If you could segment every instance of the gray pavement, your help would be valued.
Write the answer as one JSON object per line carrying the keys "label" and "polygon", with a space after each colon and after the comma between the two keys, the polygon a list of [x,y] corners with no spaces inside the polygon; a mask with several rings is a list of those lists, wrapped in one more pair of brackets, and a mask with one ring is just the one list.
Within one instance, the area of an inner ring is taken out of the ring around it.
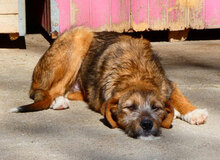
{"label": "gray pavement", "polygon": [[220,159],[220,41],[189,41],[176,43],[160,42],[152,43],[153,49],[160,55],[162,63],[170,79],[178,83],[181,90],[193,103],[201,108],[207,108],[209,113],[209,117],[206,124],[199,126],[192,126],[178,119],[174,120],[172,129],[162,129],[162,134],[160,139],[149,141],[137,139],[133,139],[124,134],[120,129],[110,129],[103,124],[101,115],[90,110],[85,102],[71,102],[71,106],[69,110],[59,111],[49,110],[32,113],[17,114],[7,112],[10,108],[32,102],[28,97],[28,93],[31,81],[31,77],[33,69],[40,57],[49,46],[49,43],[40,35],[36,34],[26,36],[27,49],[0,49],[0,153],[0,160],[104,160],[162,160],[181,159],[216,160]]}

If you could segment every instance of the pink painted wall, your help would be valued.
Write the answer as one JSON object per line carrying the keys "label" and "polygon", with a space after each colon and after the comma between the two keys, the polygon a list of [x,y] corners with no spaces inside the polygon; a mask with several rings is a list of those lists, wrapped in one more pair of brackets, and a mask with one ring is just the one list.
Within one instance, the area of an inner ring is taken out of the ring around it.
{"label": "pink painted wall", "polygon": [[177,21],[177,19],[179,15],[180,11],[179,12],[179,7],[177,5],[177,0],[169,0],[168,5],[168,9],[169,21],[175,21],[173,22]]}
{"label": "pink painted wall", "polygon": [[148,0],[138,0],[140,1],[135,0],[131,0],[131,10],[133,21],[136,24],[140,23],[144,23],[148,24],[149,23],[148,18],[149,15],[148,8],[149,10],[148,6],[149,8]]}
{"label": "pink painted wall", "polygon": [[91,15],[90,0],[73,0],[73,2],[75,10],[75,24],[73,25],[79,26],[83,26],[81,25],[88,27],[92,26],[91,25]]}
{"label": "pink painted wall", "polygon": [[[72,18],[73,25],[78,26],[84,26],[99,30],[107,30],[126,31],[132,28],[137,31],[150,29],[154,30],[162,30],[166,29],[175,30],[181,30],[185,28],[203,29],[204,28],[220,28],[220,0],[200,0],[197,7],[193,7],[185,6],[180,3],[181,0],[113,0],[55,0],[58,4],[59,12],[59,21],[60,31],[62,32],[70,27]],[[71,3],[72,5],[72,12],[71,9]]]}
{"label": "pink painted wall", "polygon": [[57,4],[58,4],[59,12],[59,21],[60,31],[61,33],[70,27],[71,23],[70,24],[71,19],[70,16],[71,18],[70,13],[70,0],[56,0]]}
{"label": "pink painted wall", "polygon": [[122,1],[116,0],[110,0],[111,2],[111,24],[119,24],[123,22],[128,22],[129,20],[130,15],[129,0],[120,0]]}
{"label": "pink painted wall", "polygon": [[80,26],[82,25],[87,27],[96,28],[104,27],[106,29],[110,29],[112,24],[118,24],[124,21],[129,21],[129,0],[121,0],[123,1],[115,0],[73,0],[73,2],[75,13],[75,24],[76,26]]}
{"label": "pink painted wall", "polygon": [[109,0],[95,0],[90,1],[90,6],[91,8],[90,13],[90,17],[91,21],[90,22],[90,26],[92,26],[92,28],[97,28],[103,26],[108,26],[110,22],[110,19],[109,18],[111,13],[110,10],[111,8],[110,7]]}
{"label": "pink painted wall", "polygon": [[220,28],[220,1],[218,0],[206,0],[205,3],[205,25],[206,23],[205,27],[208,28]]}

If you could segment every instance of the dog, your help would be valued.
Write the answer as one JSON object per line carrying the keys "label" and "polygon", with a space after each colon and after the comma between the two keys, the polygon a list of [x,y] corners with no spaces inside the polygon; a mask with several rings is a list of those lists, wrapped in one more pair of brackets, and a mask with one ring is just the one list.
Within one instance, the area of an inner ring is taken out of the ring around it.
{"label": "dog", "polygon": [[205,123],[208,113],[206,109],[199,109],[190,103],[185,96],[183,96],[176,84],[168,79],[157,56],[153,52],[149,41],[143,38],[135,38],[131,36],[115,32],[92,32],[91,30],[81,27],[73,28],[63,33],[53,44],[40,59],[35,68],[33,74],[30,92],[30,96],[34,101],[34,103],[11,109],[11,112],[23,112],[38,111],[51,108],[54,109],[65,109],[69,107],[69,100],[81,100],[86,101],[91,109],[102,114],[112,128],[121,128],[130,136],[135,138],[160,135],[160,128],[171,128],[172,121],[175,116],[192,124],[198,125]]}

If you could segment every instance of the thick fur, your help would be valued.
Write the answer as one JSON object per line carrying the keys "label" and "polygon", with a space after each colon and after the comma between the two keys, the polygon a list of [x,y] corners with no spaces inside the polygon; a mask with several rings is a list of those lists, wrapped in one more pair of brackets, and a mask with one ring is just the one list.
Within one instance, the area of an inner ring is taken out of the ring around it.
{"label": "thick fur", "polygon": [[17,108],[17,112],[24,112],[37,111],[49,108],[55,98],[59,96],[63,96],[67,92],[74,82],[80,68],[83,58],[86,54],[90,46],[91,42],[93,38],[93,34],[90,30],[83,28],[75,28],[77,29],[72,29],[62,34],[46,52],[41,58],[35,68],[33,73],[31,89],[30,90],[30,96],[34,101],[35,103],[29,105],[21,106]]}
{"label": "thick fur", "polygon": [[100,111],[100,106],[106,101],[112,97],[116,94],[123,91],[130,87],[136,88],[137,87],[145,88],[151,90],[155,89],[161,97],[165,99],[169,98],[172,91],[172,87],[171,82],[167,79],[159,61],[157,57],[152,52],[149,41],[142,39],[136,39],[129,36],[121,35],[117,33],[101,32],[103,33],[96,33],[95,39],[91,45],[89,52],[86,56],[81,68],[79,75],[79,79],[84,91],[86,92],[89,104],[97,111]]}
{"label": "thick fur", "polygon": [[83,28],[76,28],[66,32],[58,38],[39,61],[33,73],[33,79],[30,91],[30,97],[36,101],[32,104],[23,106],[11,110],[14,112],[20,112],[35,111],[47,109],[51,106],[56,109],[68,108],[68,105],[59,107],[53,107],[61,103],[69,104],[63,96],[72,89],[74,84],[79,83],[80,89],[70,92],[67,97],[72,100],[83,100],[87,101],[90,107],[94,110],[101,113],[113,128],[118,127],[123,128],[129,136],[136,137],[153,135],[156,136],[160,134],[160,127],[170,128],[174,115],[174,107],[182,117],[186,114],[185,120],[189,122],[193,120],[197,122],[192,124],[203,124],[207,117],[207,111],[197,111],[199,109],[191,104],[181,93],[175,84],[168,79],[157,57],[151,49],[150,42],[142,38],[135,38],[114,32],[96,32],[94,33],[87,29]]}

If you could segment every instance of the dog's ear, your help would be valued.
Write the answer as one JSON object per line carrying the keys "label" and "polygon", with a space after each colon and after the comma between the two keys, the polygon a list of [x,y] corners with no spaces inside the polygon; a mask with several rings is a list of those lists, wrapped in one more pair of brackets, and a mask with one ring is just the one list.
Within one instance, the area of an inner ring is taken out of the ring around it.
{"label": "dog's ear", "polygon": [[174,109],[172,105],[168,100],[165,104],[165,108],[168,114],[167,114],[166,118],[162,121],[161,126],[161,127],[169,129],[170,127],[171,129],[173,119],[174,117]]}
{"label": "dog's ear", "polygon": [[105,105],[105,115],[104,113],[105,118],[111,126],[113,128],[114,128],[118,127],[117,122],[114,120],[113,113],[115,113],[117,109],[118,99],[114,98],[111,98]]}

